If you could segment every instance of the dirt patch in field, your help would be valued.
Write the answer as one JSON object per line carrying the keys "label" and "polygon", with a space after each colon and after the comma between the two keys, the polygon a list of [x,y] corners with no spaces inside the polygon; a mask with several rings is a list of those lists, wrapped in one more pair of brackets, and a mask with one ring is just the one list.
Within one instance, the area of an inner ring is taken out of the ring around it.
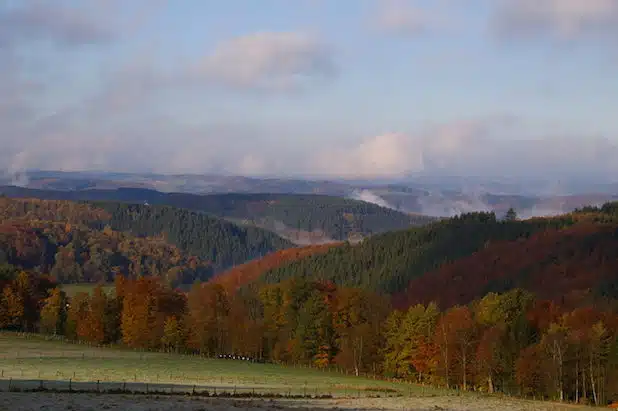
{"label": "dirt patch in field", "polygon": [[313,400],[253,400],[190,398],[177,398],[161,396],[141,396],[119,395],[27,393],[14,393],[0,392],[0,411],[93,411],[97,410],[166,411],[216,411],[249,410],[314,410],[327,409],[354,410],[443,411],[504,411],[560,411],[591,410],[589,408],[563,404],[526,401],[514,399],[506,399],[491,397],[457,396],[405,398]]}

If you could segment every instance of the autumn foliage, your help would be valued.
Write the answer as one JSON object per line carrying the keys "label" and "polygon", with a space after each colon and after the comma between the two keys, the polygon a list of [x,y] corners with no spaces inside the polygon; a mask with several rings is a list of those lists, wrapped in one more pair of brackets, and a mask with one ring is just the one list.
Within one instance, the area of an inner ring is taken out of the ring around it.
{"label": "autumn foliage", "polygon": [[340,245],[342,243],[328,243],[330,244],[315,245],[296,248],[292,248],[275,252],[267,255],[262,258],[254,260],[231,269],[212,278],[210,282],[222,285],[227,292],[233,293],[241,287],[257,280],[267,271],[308,256],[324,253],[333,247]]}
{"label": "autumn foliage", "polygon": [[616,298],[618,294],[616,274],[618,267],[618,224],[601,224],[582,223],[563,229],[550,229],[535,234],[528,238],[494,243],[468,257],[460,259],[412,280],[404,291],[394,296],[394,304],[399,307],[435,301],[442,307],[449,307],[458,304],[466,304],[492,291],[501,292],[517,287],[529,290],[542,299],[552,300],[571,307],[600,300],[605,297]]}
{"label": "autumn foliage", "polygon": [[[490,240],[481,249],[412,280],[405,292],[396,295],[397,309],[392,309],[392,296],[364,287],[352,287],[323,276],[294,275],[276,283],[267,284],[253,281],[265,271],[307,260],[305,273],[326,255],[334,262],[350,249],[349,245],[302,248],[274,254],[205,283],[196,282],[187,293],[176,289],[163,275],[124,275],[114,271],[115,290],[107,294],[102,287],[68,298],[46,274],[11,265],[0,265],[0,328],[64,335],[66,339],[97,344],[119,343],[137,349],[197,353],[209,357],[230,353],[265,361],[344,370],[357,375],[368,373],[445,387],[601,405],[618,398],[618,246],[618,226],[612,210],[585,210],[554,220],[549,228],[531,231],[517,239]],[[11,244],[35,244],[48,229],[60,235],[55,223],[23,236],[19,223],[0,230],[1,235],[16,236]],[[384,248],[358,248],[351,253],[364,253],[373,250],[372,268],[388,258]],[[471,232],[470,221],[453,219],[451,236]],[[483,215],[472,217],[474,227],[498,223]],[[157,267],[156,258],[142,265],[142,274]],[[107,230],[107,247],[122,234]],[[516,225],[493,225],[510,232]],[[74,227],[64,225],[63,233],[74,233]],[[10,249],[11,259],[24,254]],[[389,275],[384,266],[377,279]],[[444,245],[467,240],[451,238]],[[355,263],[349,266],[362,270],[364,266]],[[128,244],[125,252],[135,252]]]}

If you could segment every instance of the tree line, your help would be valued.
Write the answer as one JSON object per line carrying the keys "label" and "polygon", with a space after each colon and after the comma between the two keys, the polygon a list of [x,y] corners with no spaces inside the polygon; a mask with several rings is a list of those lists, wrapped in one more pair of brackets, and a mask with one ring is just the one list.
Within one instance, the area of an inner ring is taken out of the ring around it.
{"label": "tree line", "polygon": [[416,305],[404,310],[392,310],[388,297],[359,288],[339,287],[331,283],[294,278],[279,284],[248,288],[232,295],[217,283],[196,284],[188,293],[178,292],[155,277],[128,278],[116,276],[114,292],[107,294],[100,285],[90,293],[79,293],[70,298],[48,278],[21,272],[3,273],[0,307],[0,328],[63,335],[66,339],[97,344],[120,343],[133,348],[185,353],[198,353],[212,357],[224,354],[242,355],[283,364],[304,364],[320,368],[340,368],[355,374],[372,373],[416,382],[469,390],[504,393],[601,405],[618,395],[618,314],[587,307],[568,309],[553,302],[538,299],[527,291],[516,289],[500,294],[491,293],[466,305],[459,305],[442,310],[434,303]]}

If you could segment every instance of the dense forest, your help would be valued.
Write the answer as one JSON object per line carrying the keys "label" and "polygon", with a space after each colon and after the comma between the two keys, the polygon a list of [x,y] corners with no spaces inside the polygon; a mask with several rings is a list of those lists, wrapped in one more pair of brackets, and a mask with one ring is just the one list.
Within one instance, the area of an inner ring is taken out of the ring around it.
{"label": "dense forest", "polygon": [[110,213],[110,219],[102,222],[116,230],[129,232],[138,236],[144,236],[163,235],[166,240],[187,252],[209,261],[217,271],[228,268],[265,255],[273,251],[291,247],[292,243],[269,231],[255,227],[242,227],[232,223],[197,212],[166,206],[157,206],[104,202],[98,202],[93,205]]}
{"label": "dense forest", "polygon": [[413,304],[435,302],[444,307],[467,303],[490,292],[501,292],[516,288],[529,290],[539,297],[556,301],[569,307],[591,304],[599,305],[605,302],[618,300],[618,223],[603,225],[581,223],[561,230],[552,229],[536,233],[525,241],[505,241],[493,244],[467,257],[445,265],[438,269],[415,278],[409,283],[406,290],[395,297],[396,305],[405,307]]}
{"label": "dense forest", "polygon": [[114,190],[87,190],[65,191],[28,189],[19,187],[0,187],[0,192],[11,197],[27,197],[54,200],[91,201],[115,201],[133,203],[148,203],[152,205],[164,205],[199,211],[218,217],[254,225],[278,232],[284,229],[307,232],[320,232],[327,238],[338,240],[345,240],[358,235],[363,236],[425,224],[434,218],[420,215],[410,215],[373,204],[356,200],[323,195],[277,194],[216,194],[202,195],[183,193],[164,193],[152,190],[132,188],[121,188]]}
{"label": "dense forest", "polygon": [[195,212],[167,207],[154,207],[114,203],[88,204],[63,201],[26,200],[0,198],[0,262],[51,275],[61,283],[112,281],[117,273],[132,277],[147,275],[162,276],[172,283],[192,284],[195,280],[206,280],[216,272],[292,245],[271,232],[254,228],[245,228]]}
{"label": "dense forest", "polygon": [[[457,261],[500,243],[526,240],[537,233],[560,229],[582,224],[591,224],[597,227],[604,225],[611,226],[618,223],[618,213],[615,209],[615,203],[609,203],[595,212],[588,210],[580,210],[557,217],[519,220],[513,215],[505,219],[497,219],[494,213],[481,212],[464,214],[419,227],[376,235],[356,245],[348,244],[342,247],[333,248],[326,253],[305,258],[284,266],[275,268],[264,273],[260,281],[268,283],[277,283],[285,279],[300,276],[306,278],[316,278],[331,281],[340,285],[364,287],[370,289],[388,293],[392,293],[402,290],[413,280],[438,269],[445,264]],[[489,250],[487,255],[494,255]]]}

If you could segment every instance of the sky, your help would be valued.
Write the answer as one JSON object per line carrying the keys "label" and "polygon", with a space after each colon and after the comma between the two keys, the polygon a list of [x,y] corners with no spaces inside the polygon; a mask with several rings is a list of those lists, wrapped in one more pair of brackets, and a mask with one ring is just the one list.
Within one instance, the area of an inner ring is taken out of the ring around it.
{"label": "sky", "polygon": [[0,168],[11,173],[28,169],[81,170],[174,173],[207,173],[320,178],[402,178],[415,175],[592,177],[618,181],[618,0],[109,0],[0,0]]}

